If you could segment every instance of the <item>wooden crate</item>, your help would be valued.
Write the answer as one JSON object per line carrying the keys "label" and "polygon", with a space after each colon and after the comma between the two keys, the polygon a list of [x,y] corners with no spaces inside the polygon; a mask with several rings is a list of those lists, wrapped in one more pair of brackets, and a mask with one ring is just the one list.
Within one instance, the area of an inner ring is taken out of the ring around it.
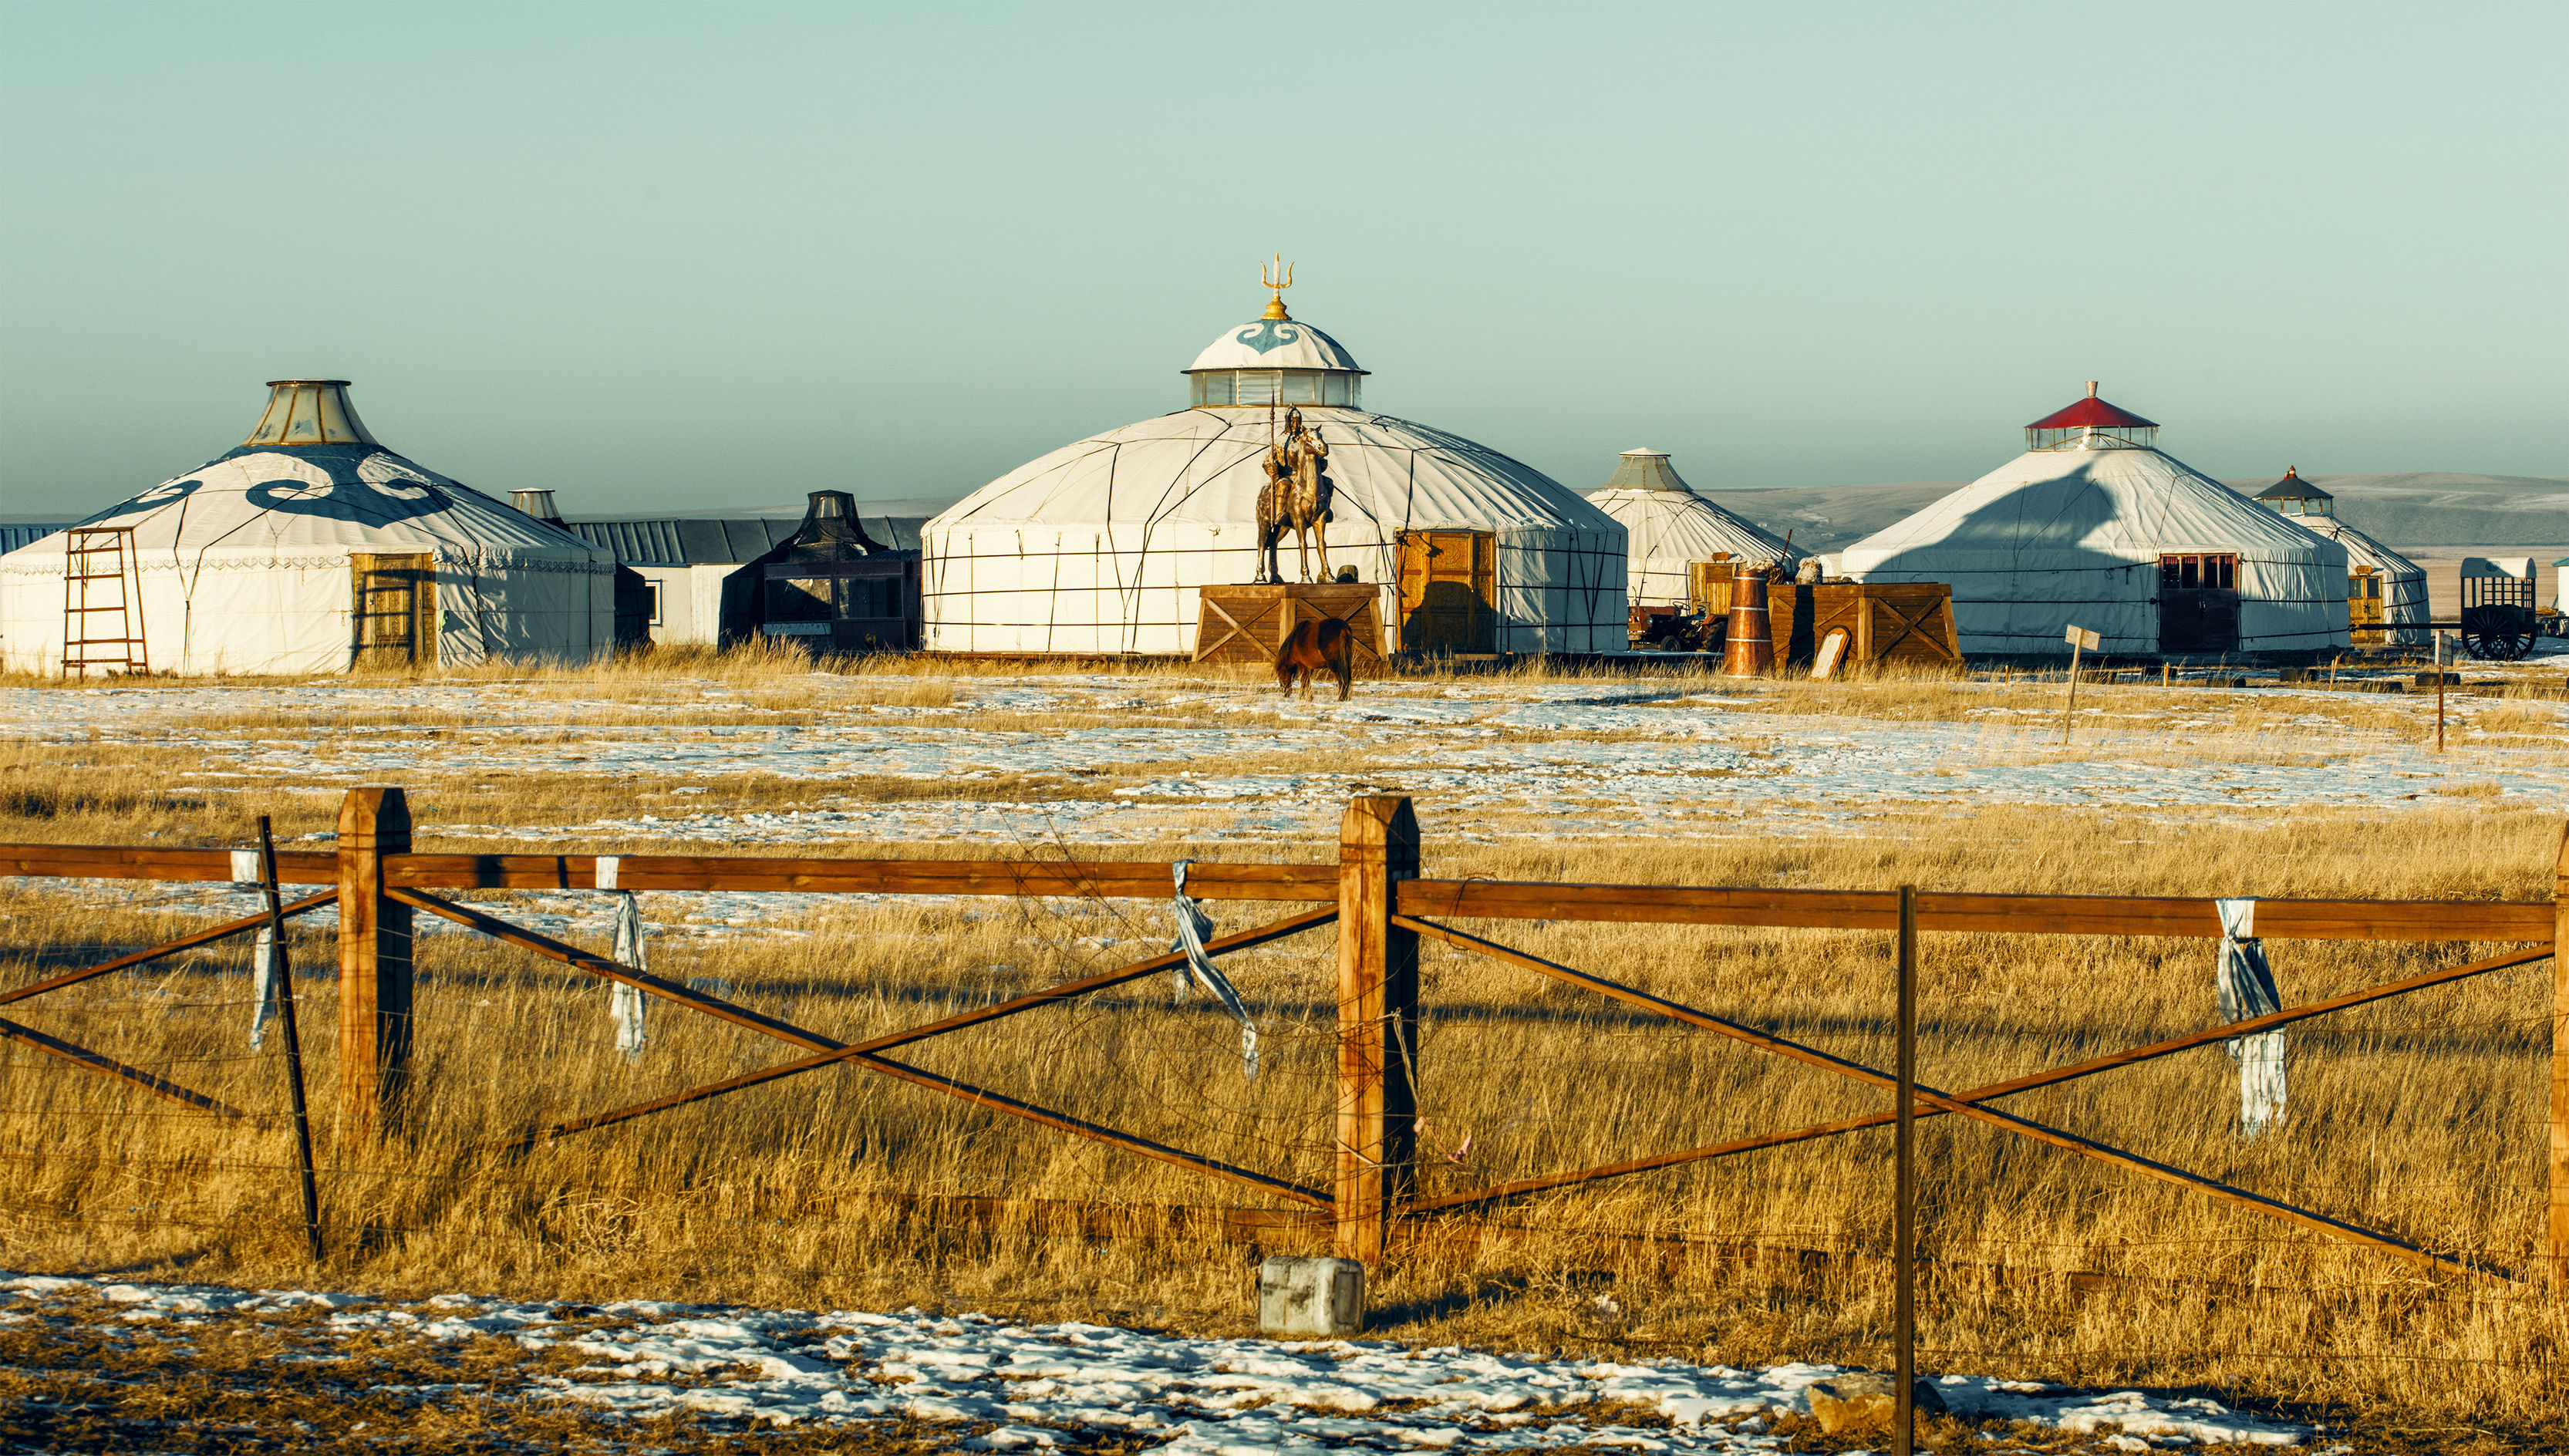
{"label": "wooden crate", "polygon": [[1770,628],[1779,662],[1808,663],[1831,628],[1846,626],[1850,639],[1844,663],[1850,665],[1889,661],[1914,661],[1962,665],[1951,603],[1951,586],[1944,583],[1775,582],[1769,585]]}
{"label": "wooden crate", "polygon": [[1380,676],[1384,668],[1378,585],[1366,583],[1270,584],[1209,585],[1201,588],[1196,661],[1273,666],[1286,636],[1301,622],[1332,618],[1348,622],[1354,637],[1354,670],[1361,676]]}

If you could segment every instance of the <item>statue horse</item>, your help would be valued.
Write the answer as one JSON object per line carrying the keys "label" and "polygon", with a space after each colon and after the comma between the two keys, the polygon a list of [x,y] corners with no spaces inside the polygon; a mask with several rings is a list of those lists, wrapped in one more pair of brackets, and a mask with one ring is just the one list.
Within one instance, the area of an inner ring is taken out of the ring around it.
{"label": "statue horse", "polygon": [[1323,528],[1331,520],[1330,505],[1333,488],[1325,470],[1326,447],[1314,430],[1305,429],[1298,408],[1286,412],[1284,437],[1272,445],[1264,465],[1269,481],[1260,494],[1258,506],[1261,570],[1256,580],[1261,583],[1282,581],[1277,555],[1283,534],[1290,528],[1297,536],[1297,562],[1303,583],[1312,581],[1308,557],[1316,546],[1323,582],[1331,577]]}

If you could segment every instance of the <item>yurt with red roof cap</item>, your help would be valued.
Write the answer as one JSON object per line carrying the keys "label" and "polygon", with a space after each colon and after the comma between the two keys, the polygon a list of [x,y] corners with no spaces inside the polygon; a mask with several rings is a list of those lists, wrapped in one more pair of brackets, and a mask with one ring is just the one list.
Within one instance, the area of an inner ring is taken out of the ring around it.
{"label": "yurt with red roof cap", "polygon": [[1842,552],[1839,570],[1856,580],[1948,582],[1962,649],[1977,654],[2066,654],[2065,630],[2070,624],[2097,631],[2108,653],[2187,655],[2309,653],[2350,646],[2346,547],[2259,506],[2157,449],[2158,424],[2102,400],[2090,381],[2086,397],[2025,427],[2027,450],[2016,460]]}

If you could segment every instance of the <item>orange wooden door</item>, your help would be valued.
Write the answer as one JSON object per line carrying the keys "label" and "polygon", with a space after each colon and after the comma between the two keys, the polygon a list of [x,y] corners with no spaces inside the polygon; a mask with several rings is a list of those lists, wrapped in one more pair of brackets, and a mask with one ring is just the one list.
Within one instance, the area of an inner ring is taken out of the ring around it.
{"label": "orange wooden door", "polygon": [[1462,531],[1403,532],[1398,539],[1400,649],[1407,652],[1489,653],[1495,650],[1496,534]]}
{"label": "orange wooden door", "polygon": [[427,553],[355,553],[351,554],[354,597],[355,664],[362,667],[412,667],[436,661],[433,556]]}

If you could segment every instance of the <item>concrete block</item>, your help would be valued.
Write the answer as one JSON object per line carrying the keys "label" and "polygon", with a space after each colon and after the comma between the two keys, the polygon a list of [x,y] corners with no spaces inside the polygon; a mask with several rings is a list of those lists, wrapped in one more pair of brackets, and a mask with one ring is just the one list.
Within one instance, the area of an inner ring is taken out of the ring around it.
{"label": "concrete block", "polygon": [[1364,1311],[1364,1273],[1360,1263],[1344,1259],[1277,1256],[1263,1261],[1259,1277],[1259,1315],[1263,1335],[1298,1338],[1345,1337],[1362,1331]]}

